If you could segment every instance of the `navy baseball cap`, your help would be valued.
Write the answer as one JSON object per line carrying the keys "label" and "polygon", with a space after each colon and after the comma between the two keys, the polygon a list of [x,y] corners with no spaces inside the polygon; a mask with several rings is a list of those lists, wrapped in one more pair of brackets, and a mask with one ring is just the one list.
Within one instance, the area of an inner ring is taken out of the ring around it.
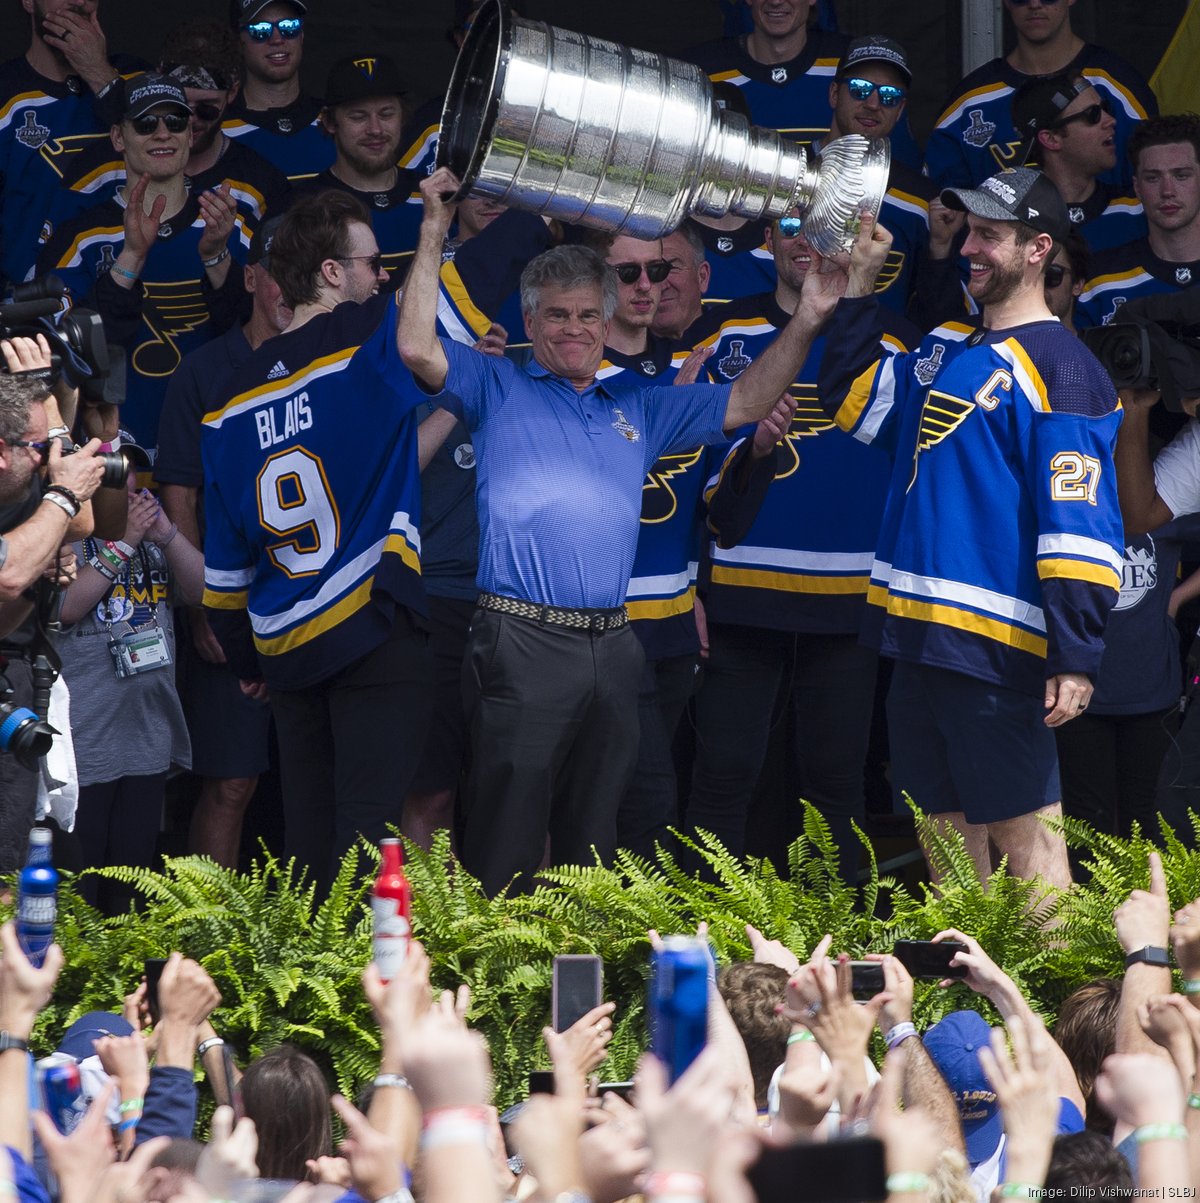
{"label": "navy baseball cap", "polygon": [[898,41],[882,36],[868,35],[852,39],[840,61],[837,74],[839,79],[844,78],[856,68],[869,63],[881,63],[892,66],[901,73],[907,83],[911,85],[912,75],[904,48]]}
{"label": "navy baseball cap", "polygon": [[284,214],[277,214],[263,222],[256,228],[250,244],[247,260],[251,266],[260,264],[269,272],[270,266],[270,250],[275,235],[284,218]]}
{"label": "navy baseball cap", "polygon": [[125,1018],[119,1014],[92,1010],[73,1022],[64,1034],[56,1050],[81,1061],[94,1055],[93,1042],[107,1036],[130,1036],[134,1030]]}
{"label": "navy baseball cap", "polygon": [[350,55],[337,61],[330,70],[326,83],[325,103],[328,108],[383,96],[402,96],[406,91],[400,70],[394,60],[387,55]]}
{"label": "navy baseball cap", "polygon": [[1001,172],[986,179],[976,188],[945,188],[940,195],[941,202],[949,208],[994,221],[1020,221],[1038,231],[1048,233],[1057,241],[1065,241],[1072,227],[1066,205],[1056,187],[1042,172],[1023,167]]}
{"label": "navy baseball cap", "polygon": [[192,110],[182,89],[173,79],[157,74],[144,74],[127,83],[123,119],[129,121],[144,115],[160,105],[169,105],[190,114]]}
{"label": "navy baseball cap", "polygon": [[1018,89],[1012,99],[1012,117],[1015,130],[1023,136],[1032,137],[1040,130],[1053,127],[1064,110],[1080,95],[1094,86],[1087,79],[1075,73],[1064,72],[1047,77],[1040,77],[1029,80]]}
{"label": "navy baseball cap", "polygon": [[989,1159],[995,1152],[1003,1132],[1002,1116],[996,1094],[983,1072],[978,1055],[980,1047],[990,1047],[991,1028],[978,1012],[969,1009],[952,1012],[925,1032],[923,1040],[926,1050],[945,1080],[958,1108],[966,1145],[968,1160],[973,1167]]}

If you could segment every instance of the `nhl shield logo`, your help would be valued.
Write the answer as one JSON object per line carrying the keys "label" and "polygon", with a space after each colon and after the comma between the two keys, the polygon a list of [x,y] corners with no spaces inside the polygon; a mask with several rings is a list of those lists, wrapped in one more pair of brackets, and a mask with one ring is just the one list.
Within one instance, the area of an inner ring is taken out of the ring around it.
{"label": "nhl shield logo", "polygon": [[373,204],[375,208],[384,209],[388,207],[389,199],[387,193],[375,193],[373,196]]}
{"label": "nhl shield logo", "polygon": [[717,239],[717,250],[723,254],[727,254],[731,252],[733,248],[733,238],[722,236]]}
{"label": "nhl shield logo", "polygon": [[290,134],[293,130],[293,124],[290,118],[285,116],[278,119],[276,125],[278,132],[285,134]]}
{"label": "nhl shield logo", "polygon": [[735,339],[730,342],[728,354],[716,364],[718,371],[728,379],[733,379],[740,375],[752,362],[751,358],[744,353],[744,340]]}
{"label": "nhl shield logo", "polygon": [[969,111],[969,124],[962,134],[962,140],[969,145],[978,148],[987,146],[996,130],[996,126],[994,122],[985,121],[982,108]]}
{"label": "nhl shield logo", "polygon": [[774,67],[771,73],[771,77],[772,81],[778,84],[782,84],[787,82],[789,77],[786,67]]}
{"label": "nhl shield logo", "polygon": [[14,136],[17,142],[28,149],[35,150],[43,146],[49,138],[51,133],[50,128],[39,123],[36,109],[28,109],[23,112],[24,124],[15,131]]}
{"label": "nhl shield logo", "polygon": [[1069,211],[1069,219],[1074,224],[1080,224],[1084,222],[1084,209],[1080,206],[1070,206]]}
{"label": "nhl shield logo", "polygon": [[1192,273],[1190,267],[1182,266],[1175,269],[1175,280],[1180,286],[1189,285],[1192,281]]}
{"label": "nhl shield logo", "polygon": [[648,359],[640,361],[639,368],[642,374],[648,376],[653,376],[657,374],[657,367],[653,361]]}

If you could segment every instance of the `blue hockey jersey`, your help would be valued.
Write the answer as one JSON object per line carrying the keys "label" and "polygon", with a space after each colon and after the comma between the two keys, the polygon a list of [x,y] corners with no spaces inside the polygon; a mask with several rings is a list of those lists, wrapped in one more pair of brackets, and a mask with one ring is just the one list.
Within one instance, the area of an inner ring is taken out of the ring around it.
{"label": "blue hockey jersey", "polygon": [[865,638],[889,657],[948,669],[1040,697],[1046,678],[1064,672],[1096,674],[1103,653],[1103,629],[1120,587],[1123,539],[1112,454],[1121,415],[1112,384],[1094,357],[1056,320],[972,334],[953,326],[932,331],[915,353],[877,358],[878,309],[873,297],[841,301],[832,319],[819,378],[819,393],[829,415],[857,441],[887,450],[894,463],[868,596]]}
{"label": "blue hockey jersey", "polygon": [[[637,546],[625,604],[648,661],[698,652],[699,644],[694,614],[695,587],[702,528],[699,500],[704,477],[706,447],[697,447],[662,455],[649,470],[642,488],[642,504]],[[625,374],[662,384],[670,384],[687,351],[672,352],[670,342],[652,337],[646,355],[630,356],[607,347],[596,380],[613,381]]]}
{"label": "blue hockey jersey", "polygon": [[1081,203],[1068,205],[1069,218],[1087,243],[1090,252],[1094,254],[1145,237],[1148,232],[1142,204],[1130,190],[1127,196],[1124,191],[1098,180],[1091,198]]}
{"label": "blue hockey jersey", "polygon": [[[154,446],[166,384],[183,357],[215,335],[202,281],[204,275],[198,246],[205,230],[197,201],[190,196],[181,211],[162,223],[139,280],[132,289],[122,289],[113,282],[109,272],[124,246],[123,205],[115,199],[94,207],[57,229],[42,249],[37,262],[38,273],[55,272],[67,286],[70,302],[95,309],[104,317],[108,341],[123,348],[126,360],[126,392],[121,423],[146,447]],[[239,214],[229,245],[236,265],[245,261],[250,235]]]}
{"label": "blue hockey jersey", "polygon": [[1153,253],[1146,238],[1095,255],[1092,262],[1092,275],[1077,300],[1075,310],[1075,324],[1081,328],[1111,324],[1119,306],[1138,297],[1161,294],[1191,287],[1200,282],[1200,261],[1176,263],[1161,259]]}
{"label": "blue hockey jersey", "polygon": [[270,687],[295,690],[325,679],[386,639],[398,605],[423,613],[426,605],[420,578],[419,497],[416,428],[425,397],[398,355],[396,336],[397,309],[394,293],[359,304],[346,303],[292,331],[268,340],[238,369],[227,386],[229,397],[204,416],[202,436],[206,513],[204,605],[217,610],[248,610],[263,676]]}
{"label": "blue hockey jersey", "polygon": [[[108,125],[98,114],[94,97],[77,76],[61,83],[42,77],[23,56],[0,65],[0,234],[2,275],[13,283],[24,280],[37,258],[39,241],[61,181],[72,172],[72,161],[86,148],[98,141],[111,148]],[[118,55],[112,62],[125,76],[139,69],[134,60]]]}
{"label": "blue hockey jersey", "polygon": [[[940,187],[972,187],[1000,171],[1020,165],[1028,139],[1019,137],[1012,122],[1012,94],[1031,77],[1011,67],[1004,57],[993,59],[964,78],[944,105],[926,145],[926,171]],[[1064,70],[1082,74],[1110,104],[1116,121],[1117,164],[1103,179],[1126,188],[1132,176],[1125,149],[1135,123],[1158,113],[1157,101],[1146,83],[1128,62],[1100,46],[1087,44]]]}
{"label": "blue hockey jersey", "polygon": [[[801,632],[854,634],[859,630],[891,469],[890,459],[882,449],[862,444],[836,428],[817,398],[817,375],[826,340],[817,338],[790,391],[798,403],[789,432],[770,460],[764,460],[763,488],[748,486],[739,494],[732,482],[752,443],[754,428],[714,458],[719,470],[707,483],[708,525],[713,534],[702,569],[701,587],[708,615],[713,621]],[[770,293],[734,302],[708,318],[713,331],[697,343],[716,347],[706,366],[714,381],[733,382],[770,344],[789,318]],[[875,349],[889,355],[919,342],[919,332],[885,311],[886,330]]]}
{"label": "blue hockey jersey", "polygon": [[249,147],[272,163],[292,182],[312,177],[331,166],[336,155],[333,139],[324,132],[319,120],[322,101],[302,95],[296,102],[284,108],[256,111],[246,109],[240,97],[231,106],[221,128],[225,135]]}

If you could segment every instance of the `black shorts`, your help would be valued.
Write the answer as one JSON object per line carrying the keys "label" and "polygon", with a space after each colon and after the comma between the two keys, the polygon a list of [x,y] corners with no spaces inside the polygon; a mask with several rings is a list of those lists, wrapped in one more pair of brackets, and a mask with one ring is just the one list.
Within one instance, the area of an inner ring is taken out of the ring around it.
{"label": "black shorts", "polygon": [[178,679],[183,708],[192,746],[192,771],[201,777],[216,779],[248,778],[262,774],[269,766],[269,733],[271,710],[269,702],[254,701],[243,694],[237,676],[229,666],[203,661],[193,646],[189,630],[184,623],[179,623],[177,646],[180,661]]}
{"label": "black shorts", "polygon": [[456,788],[464,768],[467,746],[467,727],[462,694],[462,669],[475,601],[429,595],[428,602],[430,645],[434,660],[433,713],[427,742],[411,788],[415,795]]}

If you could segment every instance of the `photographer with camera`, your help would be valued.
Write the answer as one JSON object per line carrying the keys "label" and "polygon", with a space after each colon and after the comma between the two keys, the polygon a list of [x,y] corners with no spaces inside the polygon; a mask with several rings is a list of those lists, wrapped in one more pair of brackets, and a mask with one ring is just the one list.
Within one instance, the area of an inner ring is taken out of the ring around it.
{"label": "photographer with camera", "polygon": [[[19,618],[20,624],[0,641],[0,655],[6,662],[3,669],[9,692],[0,701],[9,706],[30,706],[34,699],[33,662],[38,653],[37,621],[22,611],[31,604],[24,594],[56,560],[62,545],[91,532],[92,522],[89,501],[104,476],[104,464],[98,439],[67,455],[59,438],[51,438],[47,410],[51,392],[45,376],[51,364],[46,340],[20,337],[0,342],[7,370],[0,374],[0,600],[11,605],[5,609],[5,625]],[[22,862],[29,831],[33,824],[38,774],[15,757],[0,750],[0,872],[14,872]]]}

